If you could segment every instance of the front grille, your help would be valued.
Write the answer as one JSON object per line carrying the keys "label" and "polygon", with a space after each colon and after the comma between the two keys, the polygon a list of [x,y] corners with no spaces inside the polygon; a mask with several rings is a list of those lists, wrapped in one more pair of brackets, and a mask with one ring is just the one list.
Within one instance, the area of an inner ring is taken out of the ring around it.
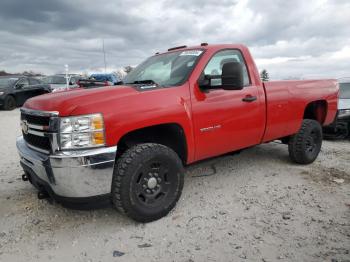
{"label": "front grille", "polygon": [[57,115],[50,116],[50,112],[46,112],[30,110],[22,108],[21,111],[21,119],[22,131],[23,137],[27,144],[35,149],[49,153],[54,150],[52,149],[53,144],[56,151],[57,146],[57,142],[53,143],[52,141],[57,141]]}
{"label": "front grille", "polygon": [[31,134],[30,133],[26,134],[22,132],[23,134],[24,139],[28,144],[40,149],[47,151],[50,151],[51,147],[50,141],[48,137],[43,137]]}
{"label": "front grille", "polygon": [[47,126],[49,125],[50,117],[44,116],[38,116],[34,115],[26,114],[22,112],[21,114],[21,118],[22,120],[26,120],[28,123],[36,125]]}

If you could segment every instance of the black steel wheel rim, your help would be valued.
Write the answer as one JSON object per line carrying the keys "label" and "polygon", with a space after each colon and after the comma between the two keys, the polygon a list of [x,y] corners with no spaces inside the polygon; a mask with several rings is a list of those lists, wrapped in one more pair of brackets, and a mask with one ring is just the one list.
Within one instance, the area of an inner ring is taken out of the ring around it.
{"label": "black steel wheel rim", "polygon": [[311,154],[313,154],[317,151],[321,141],[321,137],[319,133],[317,130],[312,130],[309,135],[306,139],[306,151]]}
{"label": "black steel wheel rim", "polygon": [[177,176],[173,169],[169,163],[163,159],[157,158],[153,158],[147,162],[141,167],[138,170],[135,177],[132,182],[132,187],[135,198],[140,205],[148,207],[153,207],[162,205],[167,199],[169,197],[176,186],[177,182],[176,180]]}

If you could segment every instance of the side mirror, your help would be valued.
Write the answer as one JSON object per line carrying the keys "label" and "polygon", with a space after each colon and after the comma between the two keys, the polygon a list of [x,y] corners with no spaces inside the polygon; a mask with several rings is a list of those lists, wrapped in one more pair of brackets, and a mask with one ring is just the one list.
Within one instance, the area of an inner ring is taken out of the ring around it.
{"label": "side mirror", "polygon": [[223,63],[221,79],[222,81],[222,88],[226,90],[239,90],[243,89],[244,85],[243,72],[243,68],[240,62],[228,62],[224,64]]}

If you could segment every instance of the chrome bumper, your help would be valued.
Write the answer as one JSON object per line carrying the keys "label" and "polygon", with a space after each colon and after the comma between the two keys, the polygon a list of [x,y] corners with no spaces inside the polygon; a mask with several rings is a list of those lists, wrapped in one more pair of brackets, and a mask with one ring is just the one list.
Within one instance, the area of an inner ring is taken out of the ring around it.
{"label": "chrome bumper", "polygon": [[81,198],[90,197],[107,194],[111,193],[111,186],[114,164],[117,150],[117,146],[94,149],[70,151],[60,152],[50,155],[39,152],[28,147],[22,136],[17,138],[16,143],[22,165],[29,168],[39,178],[47,183],[57,196],[73,198]]}

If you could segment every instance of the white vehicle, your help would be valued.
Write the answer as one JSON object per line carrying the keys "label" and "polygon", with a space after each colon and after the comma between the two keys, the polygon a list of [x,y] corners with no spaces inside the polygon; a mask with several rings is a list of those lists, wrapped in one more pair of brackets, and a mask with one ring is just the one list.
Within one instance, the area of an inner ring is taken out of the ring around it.
{"label": "white vehicle", "polygon": [[338,107],[340,111],[339,113],[339,117],[343,115],[347,115],[350,116],[350,78],[342,78],[344,79],[339,79],[340,93],[339,99],[339,103]]}
{"label": "white vehicle", "polygon": [[337,116],[335,120],[331,125],[324,128],[324,134],[326,138],[333,138],[344,139],[350,135],[350,77],[348,78],[344,78],[338,79],[339,83],[339,87],[340,91],[338,105],[338,111]]}
{"label": "white vehicle", "polygon": [[[60,91],[67,90],[67,85],[65,75],[51,75],[53,76],[48,76],[43,78],[42,81],[45,83],[50,85],[51,92],[55,92]],[[76,88],[80,86],[76,83],[79,79],[74,75],[70,75],[69,78],[69,87],[68,89]]]}

